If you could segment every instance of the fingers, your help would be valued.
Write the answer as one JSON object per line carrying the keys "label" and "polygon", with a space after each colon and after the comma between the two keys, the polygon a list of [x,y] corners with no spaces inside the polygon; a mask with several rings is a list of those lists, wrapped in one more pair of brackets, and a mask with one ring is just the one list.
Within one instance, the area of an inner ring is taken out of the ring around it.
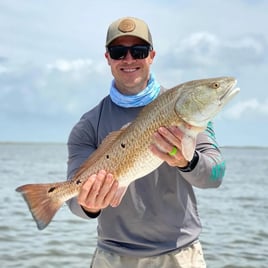
{"label": "fingers", "polygon": [[[174,166],[182,167],[187,166],[188,162],[184,157],[181,151],[181,141],[183,137],[183,133],[179,128],[175,127],[171,127],[167,128],[163,127],[160,127],[153,137],[154,143],[151,147],[151,151],[157,156],[168,163],[169,165]],[[168,154],[172,151],[172,155]]]}
{"label": "fingers", "polygon": [[172,129],[164,128],[165,127],[160,127],[154,136],[156,144],[161,148],[158,149],[162,149],[162,151],[166,153],[171,152],[174,146],[178,148],[179,150],[181,147],[181,134],[179,131],[175,137],[175,135],[172,131]]}
{"label": "fingers", "polygon": [[113,178],[112,174],[107,174],[106,180],[105,180],[100,189],[99,194],[96,199],[95,206],[104,208],[110,205],[117,191],[118,187],[118,181]]}
{"label": "fingers", "polygon": [[103,169],[96,174],[91,175],[85,183],[84,183],[78,196],[78,203],[88,210],[97,211],[109,206],[113,199],[117,190],[118,186],[118,181],[113,178],[112,174],[108,173],[108,175]]}

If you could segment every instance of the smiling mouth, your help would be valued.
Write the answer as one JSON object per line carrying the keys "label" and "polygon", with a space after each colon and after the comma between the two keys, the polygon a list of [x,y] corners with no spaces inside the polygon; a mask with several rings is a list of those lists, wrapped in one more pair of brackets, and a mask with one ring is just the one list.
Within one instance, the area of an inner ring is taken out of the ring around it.
{"label": "smiling mouth", "polygon": [[140,68],[136,67],[138,68],[121,68],[120,70],[127,73],[131,73],[136,71]]}

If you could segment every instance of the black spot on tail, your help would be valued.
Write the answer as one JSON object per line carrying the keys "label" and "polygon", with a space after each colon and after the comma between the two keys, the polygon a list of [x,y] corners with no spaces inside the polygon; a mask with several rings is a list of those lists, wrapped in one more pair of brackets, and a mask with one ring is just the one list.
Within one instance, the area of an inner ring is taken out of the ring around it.
{"label": "black spot on tail", "polygon": [[56,188],[57,187],[51,187],[48,191],[48,193],[52,193]]}
{"label": "black spot on tail", "polygon": [[127,146],[123,143],[121,143],[121,147],[124,148]]}

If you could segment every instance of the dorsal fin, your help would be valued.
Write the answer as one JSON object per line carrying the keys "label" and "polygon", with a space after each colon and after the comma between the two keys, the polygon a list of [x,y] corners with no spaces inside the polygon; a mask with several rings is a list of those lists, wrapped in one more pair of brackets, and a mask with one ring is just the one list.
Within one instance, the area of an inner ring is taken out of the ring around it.
{"label": "dorsal fin", "polygon": [[104,154],[118,138],[123,132],[124,132],[125,128],[122,128],[122,129],[115,131],[109,133],[101,143],[97,149],[91,156],[90,158],[95,156],[95,154],[100,155],[100,154]]}
{"label": "dorsal fin", "polygon": [[98,156],[103,154],[111,147],[115,140],[117,140],[120,135],[125,132],[126,128],[132,123],[128,123],[126,124],[118,130],[110,132],[103,140],[97,149],[90,157],[90,158],[97,154]]}
{"label": "dorsal fin", "polygon": [[125,125],[119,130],[111,132],[108,134],[99,146],[89,157],[80,167],[75,175],[73,179],[77,178],[78,177],[83,173],[84,173],[86,169],[87,169],[91,166],[103,155],[107,153],[107,152],[114,143],[119,137],[122,133],[124,133],[129,124],[128,124],[126,125]]}

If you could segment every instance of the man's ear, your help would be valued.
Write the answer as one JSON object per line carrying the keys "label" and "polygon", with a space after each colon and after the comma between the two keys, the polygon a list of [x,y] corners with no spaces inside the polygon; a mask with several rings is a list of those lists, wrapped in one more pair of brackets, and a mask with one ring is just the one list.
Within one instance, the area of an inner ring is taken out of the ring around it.
{"label": "man's ear", "polygon": [[149,61],[149,63],[152,64],[155,56],[156,54],[156,53],[153,49],[151,52],[150,50],[149,58],[150,56]]}
{"label": "man's ear", "polygon": [[112,65],[110,63],[109,53],[106,51],[104,55],[107,60],[108,65]]}

